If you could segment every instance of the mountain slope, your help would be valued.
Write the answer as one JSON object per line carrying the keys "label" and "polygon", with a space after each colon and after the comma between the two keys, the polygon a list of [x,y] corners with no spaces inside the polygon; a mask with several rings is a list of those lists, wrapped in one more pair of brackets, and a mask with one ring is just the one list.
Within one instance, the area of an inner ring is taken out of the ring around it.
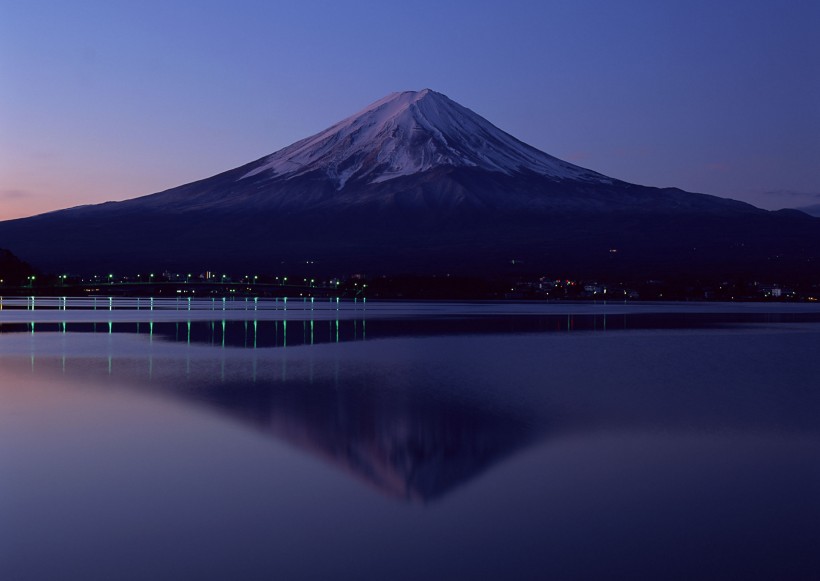
{"label": "mountain slope", "polygon": [[815,217],[820,217],[820,204],[816,204],[807,206],[796,208],[798,210]]}
{"label": "mountain slope", "polygon": [[730,208],[755,211],[751,205],[710,196],[635,186],[562,161],[517,140],[478,115],[441,94],[427,89],[417,92],[394,93],[321,132],[246,165],[200,181],[121,203],[123,207],[175,211],[272,209],[291,212],[322,210],[344,211],[357,207],[437,210],[462,206],[498,211],[518,209],[569,210],[645,205],[650,211],[662,206],[674,211]]}
{"label": "mountain slope", "polygon": [[532,271],[598,276],[662,276],[667,274],[781,276],[804,272],[820,263],[820,220],[795,212],[768,212],[744,203],[701,194],[629,184],[559,160],[521,142],[442,94],[428,91],[394,93],[324,131],[253,162],[206,179],[131,200],[82,207],[0,223],[0,246],[12,247],[25,259],[47,269],[84,271],[153,269],[279,271],[342,274],[356,271],[487,274],[507,271],[512,260]]}

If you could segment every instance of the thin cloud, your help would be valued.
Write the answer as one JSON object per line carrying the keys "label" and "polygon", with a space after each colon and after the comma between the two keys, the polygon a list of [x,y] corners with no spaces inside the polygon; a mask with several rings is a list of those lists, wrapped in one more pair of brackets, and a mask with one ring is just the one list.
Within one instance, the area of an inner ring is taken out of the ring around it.
{"label": "thin cloud", "polygon": [[706,164],[706,168],[713,171],[723,172],[728,171],[731,169],[730,165],[726,163],[722,162],[714,162]]}
{"label": "thin cloud", "polygon": [[34,195],[31,191],[16,189],[6,189],[4,190],[0,190],[0,198],[5,199],[18,199],[31,197]]}
{"label": "thin cloud", "polygon": [[569,152],[562,157],[567,161],[574,162],[578,162],[586,160],[591,157],[590,153],[586,151],[576,151],[572,152]]}
{"label": "thin cloud", "polygon": [[820,193],[803,192],[792,190],[776,190],[764,192],[766,195],[774,197],[787,198],[799,199],[807,201],[820,200]]}

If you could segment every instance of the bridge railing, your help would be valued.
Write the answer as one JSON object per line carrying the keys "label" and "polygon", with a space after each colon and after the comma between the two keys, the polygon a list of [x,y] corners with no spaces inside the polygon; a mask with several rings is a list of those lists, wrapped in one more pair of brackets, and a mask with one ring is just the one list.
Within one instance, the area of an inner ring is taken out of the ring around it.
{"label": "bridge railing", "polygon": [[0,298],[0,309],[31,310],[162,310],[193,311],[243,311],[274,310],[334,310],[342,306],[365,306],[367,300],[357,298],[351,299],[303,297],[260,298],[248,297],[205,298],[183,297],[105,297],[101,296],[85,297],[63,297],[12,296]]}

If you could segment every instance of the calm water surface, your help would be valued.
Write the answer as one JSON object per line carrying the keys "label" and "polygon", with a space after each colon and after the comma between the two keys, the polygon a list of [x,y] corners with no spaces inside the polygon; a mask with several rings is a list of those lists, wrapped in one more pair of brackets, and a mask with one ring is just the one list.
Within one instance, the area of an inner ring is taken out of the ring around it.
{"label": "calm water surface", "polygon": [[601,307],[585,305],[432,305],[428,303],[329,313],[195,313],[0,311],[0,580],[257,579],[820,579],[820,309],[804,306],[756,305]]}

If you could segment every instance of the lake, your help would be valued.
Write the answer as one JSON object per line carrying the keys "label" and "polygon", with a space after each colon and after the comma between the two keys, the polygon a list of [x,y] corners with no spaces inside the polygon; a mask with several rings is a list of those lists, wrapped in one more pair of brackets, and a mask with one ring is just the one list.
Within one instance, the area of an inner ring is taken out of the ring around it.
{"label": "lake", "polygon": [[330,302],[183,303],[145,306],[122,302],[71,305],[6,299],[0,320],[0,580],[322,579],[819,579],[820,568],[820,307],[812,304],[607,304]]}

